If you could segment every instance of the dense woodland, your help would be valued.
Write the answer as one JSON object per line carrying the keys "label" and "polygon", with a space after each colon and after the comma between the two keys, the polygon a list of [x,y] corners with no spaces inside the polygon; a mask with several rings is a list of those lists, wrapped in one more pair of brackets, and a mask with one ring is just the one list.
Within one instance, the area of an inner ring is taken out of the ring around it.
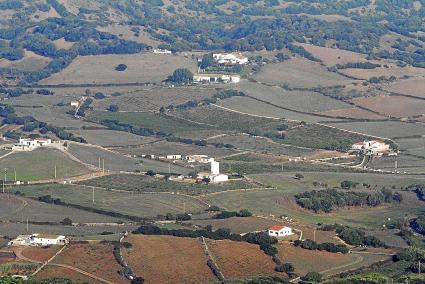
{"label": "dense woodland", "polygon": [[[42,71],[25,71],[4,68],[0,71],[9,78],[13,77],[20,80],[21,84],[32,84],[66,67],[79,55],[117,54],[128,54],[141,52],[152,48],[145,43],[125,40],[111,33],[100,31],[100,28],[113,24],[132,26],[131,31],[138,37],[142,31],[163,43],[159,46],[173,51],[194,50],[224,50],[231,51],[282,50],[317,61],[311,54],[295,43],[308,42],[321,46],[329,46],[368,54],[369,58],[391,58],[399,61],[401,65],[409,64],[420,67],[425,67],[425,37],[421,34],[425,29],[422,19],[425,15],[425,2],[421,0],[419,6],[412,0],[401,1],[379,0],[373,6],[370,0],[328,1],[270,0],[266,1],[226,0],[194,1],[172,1],[166,4],[161,0],[138,1],[132,0],[102,0],[90,1],[90,5],[79,7],[78,12],[71,11],[57,0],[8,0],[0,2],[0,9],[12,15],[0,20],[0,57],[13,61],[22,59],[26,50],[53,59]],[[395,35],[397,39],[392,47],[393,51],[381,47],[380,38],[388,34]],[[338,15],[344,19],[336,21],[327,21],[314,17],[316,15]],[[62,38],[73,45],[70,49],[58,48],[53,42]],[[55,16],[45,17],[39,15],[56,10]]]}

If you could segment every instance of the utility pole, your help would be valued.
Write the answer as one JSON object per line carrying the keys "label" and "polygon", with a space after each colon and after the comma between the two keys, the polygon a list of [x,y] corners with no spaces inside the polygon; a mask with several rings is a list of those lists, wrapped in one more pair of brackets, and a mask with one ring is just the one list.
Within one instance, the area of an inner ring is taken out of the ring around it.
{"label": "utility pole", "polygon": [[170,176],[171,174],[171,163],[169,163],[168,172]]}
{"label": "utility pole", "polygon": [[94,186],[92,189],[92,204],[95,204],[95,195]]}
{"label": "utility pole", "polygon": [[102,159],[102,163],[103,175],[105,174],[105,163],[104,159]]}
{"label": "utility pole", "polygon": [[395,161],[395,169],[396,171],[398,167],[398,163],[396,159]]}
{"label": "utility pole", "polygon": [[17,181],[17,179],[16,168],[14,168],[14,178],[15,184]]}
{"label": "utility pole", "polygon": [[316,229],[314,229],[313,234],[313,240],[315,243],[316,239]]}
{"label": "utility pole", "polygon": [[98,168],[101,169],[101,159],[99,156],[98,163]]}
{"label": "utility pole", "polygon": [[26,230],[28,234],[29,231],[29,222],[27,217],[26,226]]}
{"label": "utility pole", "polygon": [[57,177],[57,167],[55,164],[54,171],[54,179],[58,178]]}

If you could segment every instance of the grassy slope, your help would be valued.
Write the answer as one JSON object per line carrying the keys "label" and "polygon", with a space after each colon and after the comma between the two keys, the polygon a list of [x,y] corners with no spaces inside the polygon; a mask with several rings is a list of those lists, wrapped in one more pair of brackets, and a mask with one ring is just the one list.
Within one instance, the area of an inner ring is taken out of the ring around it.
{"label": "grassy slope", "polygon": [[[62,153],[57,150],[49,149],[40,149],[30,152],[20,152],[14,153],[0,160],[0,169],[7,169],[7,180],[14,180],[14,170],[16,170],[17,180],[24,181],[30,181],[50,179],[54,179],[54,169],[56,164],[57,172],[57,178],[62,178],[80,175],[90,172],[89,170],[79,163],[71,160]],[[2,174],[3,177],[4,172]]]}

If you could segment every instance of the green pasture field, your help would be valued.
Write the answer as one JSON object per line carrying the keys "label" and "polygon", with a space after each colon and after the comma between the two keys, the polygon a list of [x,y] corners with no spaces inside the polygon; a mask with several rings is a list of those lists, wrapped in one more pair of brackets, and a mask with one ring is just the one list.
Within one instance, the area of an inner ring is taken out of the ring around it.
{"label": "green pasture field", "polygon": [[212,106],[206,106],[173,113],[175,115],[182,118],[201,123],[210,124],[224,130],[240,131],[244,132],[257,129],[261,129],[262,131],[273,130],[282,125],[295,124],[282,120],[278,120],[251,116],[228,111]]}
{"label": "green pasture field", "polygon": [[90,172],[84,165],[72,160],[58,150],[52,149],[43,149],[41,148],[30,152],[17,152],[0,159],[0,169],[2,169],[2,180],[6,171],[6,180],[15,180],[14,172],[16,169],[16,179],[20,181],[33,181],[54,179],[55,165],[58,179],[76,176],[86,174]]}
{"label": "green pasture field", "polygon": [[92,189],[82,188],[78,186],[58,185],[36,185],[16,188],[27,196],[36,198],[41,196],[50,195],[54,198],[60,198],[63,202],[115,212],[140,217],[154,217],[159,214],[174,213],[183,213],[184,211],[194,213],[201,212],[206,208],[205,204],[194,198],[177,194],[162,193],[152,194],[143,194],[132,192],[117,192],[105,190],[94,190],[95,194],[95,202],[93,205]]}
{"label": "green pasture field", "polygon": [[395,121],[384,121],[382,122],[354,122],[332,123],[325,123],[325,124],[336,127],[342,129],[363,133],[367,135],[372,135],[387,138],[397,138],[416,136],[421,135],[425,135],[425,126],[417,123],[411,123]]}
{"label": "green pasture field", "polygon": [[227,108],[231,110],[248,114],[256,116],[262,116],[276,118],[284,118],[289,120],[293,120],[311,122],[328,121],[332,121],[336,119],[322,117],[311,114],[301,113],[277,107],[280,106],[286,108],[290,108],[282,102],[282,105],[277,102],[273,103],[273,105],[258,101],[249,97],[233,97],[228,99],[217,102],[217,105]]}
{"label": "green pasture field", "polygon": [[[267,185],[275,187],[275,190],[261,190],[246,192],[230,192],[207,196],[208,200],[212,204],[231,210],[249,209],[256,214],[263,215],[272,214],[276,216],[286,215],[294,219],[307,223],[340,223],[370,229],[382,228],[388,218],[395,220],[420,213],[423,209],[423,202],[419,201],[414,193],[401,190],[407,185],[424,182],[425,176],[412,176],[354,173],[306,172],[299,172],[252,175],[250,177]],[[357,208],[343,209],[327,214],[322,213],[318,214],[300,208],[295,202],[293,195],[305,191],[322,189],[321,186],[314,187],[313,182],[325,183],[330,187],[339,187],[342,180],[349,180],[360,183],[358,188],[363,188],[362,183],[370,184],[370,190],[379,190],[383,188],[398,190],[404,198],[401,204],[394,204],[372,208]],[[302,173],[304,177],[300,180],[295,178],[295,173]]]}
{"label": "green pasture field", "polygon": [[[386,170],[389,171],[398,171],[404,173],[404,172],[414,174],[420,174],[425,173],[425,161],[424,152],[422,149],[422,157],[418,156],[412,156],[402,153],[397,156],[390,157],[374,158],[371,163],[367,164],[369,168]],[[395,163],[397,160],[397,169],[395,169]]]}
{"label": "green pasture field", "polygon": [[[152,170],[156,172],[168,173],[170,164],[162,162],[148,159],[140,159],[127,157],[120,153],[109,151],[96,147],[91,147],[86,145],[74,143],[70,143],[69,148],[70,153],[85,163],[90,164],[95,167],[99,167],[99,159],[101,159],[101,166],[102,168],[104,159],[105,170],[110,171],[145,171]],[[171,173],[182,173],[187,174],[191,170],[171,163]]]}
{"label": "green pasture field", "polygon": [[[419,202],[413,193],[403,192],[404,200],[401,204],[393,204],[386,206],[371,208],[357,208],[343,209],[327,214],[323,213],[317,214],[311,211],[304,210],[297,205],[293,197],[293,193],[281,190],[260,190],[262,191],[236,192],[228,192],[220,194],[208,196],[207,200],[213,204],[228,210],[236,210],[247,209],[255,214],[267,216],[271,214],[276,216],[285,215],[295,220],[308,224],[315,224],[319,223],[326,224],[331,224],[338,223],[368,229],[373,229],[382,228],[386,223],[388,218],[395,220],[423,212],[423,204]],[[307,190],[304,188],[298,188],[299,192]]]}
{"label": "green pasture field", "polygon": [[[333,99],[316,92],[308,91],[289,91],[277,86],[272,87],[257,83],[249,82],[244,82],[240,84],[239,89],[251,97],[291,110],[312,113],[326,111],[330,110],[350,108],[352,106],[340,100]],[[303,84],[302,88],[306,88],[307,86]]]}
{"label": "green pasture field", "polygon": [[204,185],[202,184],[193,184],[181,182],[177,182],[160,179],[143,175],[119,174],[117,175],[110,175],[80,182],[80,184],[90,186],[112,189],[127,190],[137,192],[178,192],[186,194],[197,195],[212,192],[240,189],[245,189],[253,187],[251,184],[243,180],[238,180],[230,181],[225,183]]}
{"label": "green pasture field", "polygon": [[117,120],[122,123],[130,124],[138,127],[142,127],[152,129],[156,131],[160,131],[171,134],[183,133],[189,131],[196,131],[215,128],[211,126],[201,125],[171,118],[166,116],[149,112],[110,112],[102,111],[104,112],[97,111],[89,115],[89,119],[100,122],[101,121],[109,119],[110,120]]}
{"label": "green pasture field", "polygon": [[[121,220],[117,218],[85,211],[70,207],[66,207],[40,202],[30,199],[2,194],[0,197],[0,220],[4,222],[20,222],[24,223],[27,219],[31,222],[49,222],[58,224],[65,218],[69,218],[76,223],[101,223],[120,222]],[[14,192],[18,190],[20,191],[20,188],[16,187],[14,189],[6,188],[6,192]]]}

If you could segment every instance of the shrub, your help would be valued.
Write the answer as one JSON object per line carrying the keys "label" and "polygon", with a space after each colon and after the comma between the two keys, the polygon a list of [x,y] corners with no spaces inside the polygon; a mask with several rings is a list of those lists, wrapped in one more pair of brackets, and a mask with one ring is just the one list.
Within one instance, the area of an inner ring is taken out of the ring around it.
{"label": "shrub", "polygon": [[282,263],[284,264],[277,265],[275,269],[276,271],[280,272],[284,272],[290,274],[294,272],[295,270],[294,266],[292,265],[294,264],[288,263]]}
{"label": "shrub", "polygon": [[315,283],[320,282],[322,278],[322,275],[320,273],[316,272],[308,272],[305,276],[301,277],[301,280]]}
{"label": "shrub", "polygon": [[60,223],[65,226],[72,226],[73,224],[72,220],[69,218],[67,217],[63,219]]}
{"label": "shrub", "polygon": [[119,108],[117,105],[113,104],[109,106],[108,109],[110,112],[118,112]]}
{"label": "shrub", "polygon": [[123,64],[120,64],[116,66],[115,69],[117,71],[121,72],[126,70],[127,69],[127,65]]}

